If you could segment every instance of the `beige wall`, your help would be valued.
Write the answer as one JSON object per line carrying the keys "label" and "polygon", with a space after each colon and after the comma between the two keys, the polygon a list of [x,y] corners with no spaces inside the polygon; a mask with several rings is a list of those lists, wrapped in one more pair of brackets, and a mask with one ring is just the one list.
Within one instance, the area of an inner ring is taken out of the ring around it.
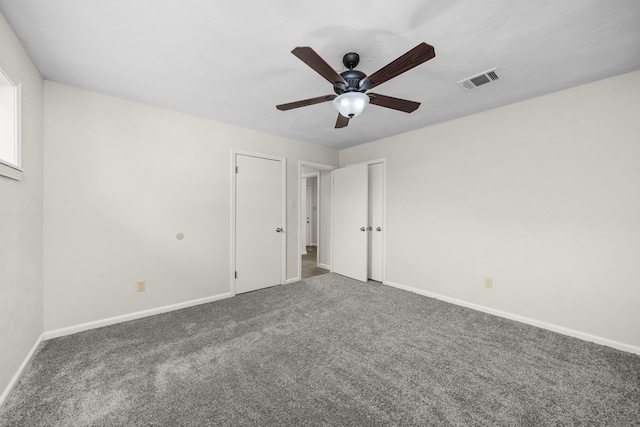
{"label": "beige wall", "polygon": [[[341,151],[340,165],[383,157],[387,157],[387,280],[391,283],[565,328],[587,338],[591,335],[640,349],[640,185],[640,72],[635,72]],[[493,290],[484,288],[484,277],[493,277]]]}
{"label": "beige wall", "polygon": [[43,80],[2,14],[0,14],[0,67],[16,85],[20,83],[22,94],[22,166],[24,173],[22,180],[18,182],[0,175],[0,396],[5,390],[43,331],[42,228],[42,192],[43,90]]}
{"label": "beige wall", "polygon": [[[337,165],[338,155],[336,151],[260,133],[74,88],[56,83],[45,82],[45,219],[44,223],[45,327],[48,331],[192,300],[228,293],[230,289],[230,170],[232,148],[287,157],[287,279],[297,277],[297,206],[291,209],[291,201],[298,198],[297,168],[299,159]],[[138,293],[135,286],[138,280],[147,280],[147,291]],[[180,241],[174,236],[182,232],[185,237]]]}

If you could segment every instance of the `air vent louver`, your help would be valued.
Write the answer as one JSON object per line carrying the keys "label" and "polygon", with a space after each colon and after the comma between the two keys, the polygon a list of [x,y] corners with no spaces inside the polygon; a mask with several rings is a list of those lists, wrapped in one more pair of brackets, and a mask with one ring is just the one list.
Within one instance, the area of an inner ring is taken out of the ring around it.
{"label": "air vent louver", "polygon": [[470,90],[482,85],[493,82],[499,79],[499,77],[496,72],[497,68],[493,68],[484,72],[462,80],[457,83],[465,89]]}

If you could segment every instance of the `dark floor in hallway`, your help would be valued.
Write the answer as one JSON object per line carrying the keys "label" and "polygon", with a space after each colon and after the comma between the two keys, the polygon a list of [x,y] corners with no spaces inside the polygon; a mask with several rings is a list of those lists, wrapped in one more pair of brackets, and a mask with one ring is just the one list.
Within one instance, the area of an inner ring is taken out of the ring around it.
{"label": "dark floor in hallway", "polygon": [[324,269],[317,266],[317,247],[313,246],[307,246],[306,248],[307,254],[302,255],[302,279],[304,279],[324,274],[329,273],[329,270]]}

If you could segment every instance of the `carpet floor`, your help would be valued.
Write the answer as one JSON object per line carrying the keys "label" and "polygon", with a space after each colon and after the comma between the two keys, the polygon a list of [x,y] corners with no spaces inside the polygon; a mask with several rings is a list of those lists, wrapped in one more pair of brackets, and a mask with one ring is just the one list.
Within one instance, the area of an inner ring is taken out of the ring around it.
{"label": "carpet floor", "polygon": [[420,425],[455,426],[483,425],[526,426],[555,425],[640,425],[640,356],[616,350],[371,282],[361,283],[331,273],[295,283],[243,294],[233,298],[45,341],[0,413],[0,426],[91,426],[118,425],[187,426],[208,425]]}

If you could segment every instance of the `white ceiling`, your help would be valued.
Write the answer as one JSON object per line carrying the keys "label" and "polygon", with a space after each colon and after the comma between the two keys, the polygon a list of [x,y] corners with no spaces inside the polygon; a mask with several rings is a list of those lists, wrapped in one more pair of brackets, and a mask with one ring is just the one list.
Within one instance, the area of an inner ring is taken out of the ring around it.
{"label": "white ceiling", "polygon": [[[0,8],[15,30],[36,65],[46,79],[244,127],[337,149],[345,148],[611,76],[640,69],[640,0],[457,0],[401,0],[324,0],[315,2],[287,0],[152,0],[142,1],[120,0],[0,0]],[[420,109],[410,114],[371,105],[345,129],[334,129],[337,113],[329,102],[284,112],[276,110],[274,105],[333,93],[331,85],[289,52],[296,46],[312,46],[335,70],[343,71],[342,56],[351,50],[361,54],[359,69],[369,75],[423,41],[435,46],[437,57],[375,88],[376,93],[422,102]],[[468,92],[458,86],[457,81],[497,66],[501,80]]]}

